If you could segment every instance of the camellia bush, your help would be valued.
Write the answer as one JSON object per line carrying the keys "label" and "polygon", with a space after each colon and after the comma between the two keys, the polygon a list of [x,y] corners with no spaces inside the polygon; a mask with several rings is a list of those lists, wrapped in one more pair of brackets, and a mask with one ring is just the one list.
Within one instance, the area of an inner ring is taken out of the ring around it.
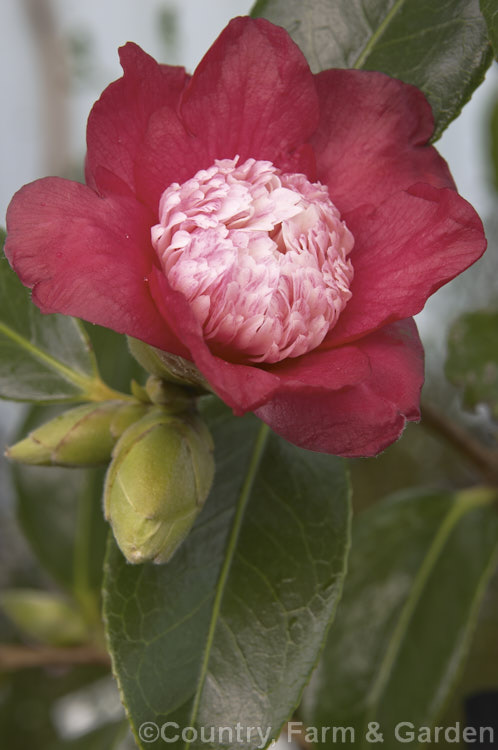
{"label": "camellia bush", "polygon": [[[446,376],[429,378],[421,405],[425,353],[413,319],[433,293],[477,261],[487,248],[481,218],[458,193],[447,165],[434,144],[483,80],[498,39],[497,0],[397,0],[258,0],[251,16],[232,19],[190,76],[183,68],[160,64],[131,41],[119,50],[124,76],[106,88],[88,116],[85,183],[49,176],[20,188],[9,205],[0,275],[0,396],[34,404],[7,450],[17,490],[19,521],[37,558],[58,587],[17,585],[2,593],[0,603],[14,630],[0,654],[8,673],[30,666],[46,702],[113,672],[137,747],[265,749],[280,735],[301,747],[381,744],[385,747],[498,742],[497,564],[498,560],[498,456],[495,439],[498,408],[498,315],[496,306],[471,311],[455,322],[449,337]],[[47,721],[34,741],[27,727],[11,733],[8,748],[117,748],[125,725],[117,720],[71,743],[55,736]],[[2,709],[6,717],[25,683],[15,677]],[[63,670],[56,689],[53,670]]]}

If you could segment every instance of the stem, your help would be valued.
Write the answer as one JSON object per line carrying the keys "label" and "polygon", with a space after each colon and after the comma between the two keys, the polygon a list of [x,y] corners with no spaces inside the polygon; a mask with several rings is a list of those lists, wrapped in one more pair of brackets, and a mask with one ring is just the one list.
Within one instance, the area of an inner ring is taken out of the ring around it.
{"label": "stem", "polygon": [[455,422],[444,414],[431,404],[426,402],[421,406],[422,424],[435,433],[440,436],[463,456],[492,484],[498,484],[498,451],[489,449],[477,440],[468,432]]}
{"label": "stem", "polygon": [[7,644],[0,644],[0,671],[13,671],[26,668],[82,665],[95,664],[110,667],[110,659],[108,654],[104,651],[91,646],[67,647],[62,648],[46,646],[33,647]]}
{"label": "stem", "polygon": [[122,401],[137,402],[134,396],[117,391],[108,386],[100,378],[88,379],[88,384],[82,396],[84,396],[86,400],[94,402],[107,401],[113,401],[115,400]]}
{"label": "stem", "polygon": [[136,401],[133,396],[116,391],[105,384],[101,379],[96,368],[93,375],[81,374],[41,349],[30,341],[24,336],[0,321],[0,333],[8,338],[21,348],[28,352],[28,355],[39,361],[82,391],[81,396],[76,395],[72,400],[83,400],[94,402],[113,400],[128,401]]}

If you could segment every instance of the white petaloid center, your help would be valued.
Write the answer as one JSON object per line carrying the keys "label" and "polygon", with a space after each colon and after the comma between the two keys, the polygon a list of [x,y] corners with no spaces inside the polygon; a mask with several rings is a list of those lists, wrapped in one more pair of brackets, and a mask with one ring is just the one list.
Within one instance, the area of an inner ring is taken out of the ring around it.
{"label": "white petaloid center", "polygon": [[251,159],[239,166],[236,159],[218,161],[181,185],[174,183],[165,190],[160,200],[159,223],[151,229],[152,241],[170,285],[185,295],[213,351],[231,356],[239,361],[274,363],[289,357],[297,357],[317,347],[335,324],[351,295],[349,288],[353,277],[353,267],[348,257],[355,241],[329,197],[325,186],[309,182],[304,175],[282,173],[270,162]]}

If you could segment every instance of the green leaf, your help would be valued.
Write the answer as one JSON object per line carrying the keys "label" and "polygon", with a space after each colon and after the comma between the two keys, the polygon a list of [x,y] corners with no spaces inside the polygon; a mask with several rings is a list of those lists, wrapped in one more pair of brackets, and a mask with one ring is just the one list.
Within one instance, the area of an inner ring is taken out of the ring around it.
{"label": "green leaf", "polygon": [[251,14],[264,17],[286,28],[305,54],[314,72],[335,67],[377,70],[417,86],[424,92],[432,106],[436,122],[434,141],[438,138],[447,126],[459,113],[475,89],[483,80],[485,72],[491,63],[492,55],[485,22],[480,12],[478,0],[446,0],[430,3],[417,0],[258,0]]}
{"label": "green leaf", "polygon": [[[137,567],[128,566],[114,543],[110,544],[106,567],[104,611],[115,674],[136,736],[143,721],[176,721],[180,727],[261,726],[274,738],[296,705],[316,659],[341,591],[349,536],[349,488],[343,460],[297,449],[273,435],[253,417],[233,418],[225,408],[216,416],[208,409],[206,414],[215,441],[216,473],[213,489],[191,534],[169,564],[161,566],[145,565]],[[261,739],[255,732],[249,741],[244,737],[238,747],[249,749],[263,746]],[[169,746],[199,748],[207,745],[178,741]],[[213,747],[233,747],[226,738],[216,738]],[[164,747],[160,740],[139,747]]]}
{"label": "green leaf", "polygon": [[10,267],[5,258],[0,257],[0,397],[11,400],[45,402],[62,402],[82,400],[86,397],[90,400],[116,396],[100,381],[95,359],[87,335],[78,320],[60,315],[43,315],[31,302],[29,294]]}
{"label": "green leaf", "polygon": [[85,479],[85,472],[81,470],[13,466],[13,470],[18,503],[17,507],[18,517],[23,531],[37,557],[49,574],[61,585],[71,591],[74,578],[74,562],[75,528],[77,520],[78,497]]}
{"label": "green leaf", "polygon": [[[70,469],[54,467],[31,467],[13,465],[12,469],[17,498],[17,515],[22,529],[34,552],[43,566],[57,582],[72,594],[80,604],[90,620],[97,620],[104,553],[108,526],[104,520],[101,500],[104,475],[104,471],[99,469],[90,470]],[[23,435],[47,417],[47,408],[33,407],[21,431]]]}
{"label": "green leaf", "polygon": [[498,5],[497,0],[480,0],[480,6],[488,27],[489,36],[495,52],[495,56],[498,56]]}
{"label": "green leaf", "polygon": [[103,517],[101,502],[103,472],[99,470],[88,470],[62,469],[50,467],[15,467],[15,474],[18,497],[18,516],[22,529],[39,560],[56,581],[74,595],[91,621],[97,621],[99,609],[99,588],[101,580],[107,527]]}
{"label": "green leaf", "polygon": [[[369,722],[378,722],[384,735],[383,747],[387,750],[399,749],[400,743],[395,738],[395,726],[400,722],[412,722],[416,727],[431,726],[440,714],[459,674],[488,581],[496,565],[498,552],[498,515],[494,506],[498,493],[494,490],[476,488],[464,492],[407,493],[389,499],[360,516],[354,528],[350,568],[338,614],[329,634],[322,660],[303,702],[303,717],[309,725],[353,727],[357,748],[370,748],[366,738]],[[329,735],[327,747],[334,747]]]}
{"label": "green leaf", "polygon": [[11,589],[0,592],[0,605],[8,616],[24,634],[42,643],[55,646],[64,646],[85,643],[88,638],[88,630],[85,623],[80,614],[67,600],[58,594],[41,590],[25,589]]}
{"label": "green leaf", "polygon": [[479,311],[462,315],[451,328],[448,340],[448,356],[446,361],[445,370],[447,376],[450,381],[464,389],[463,396],[465,406],[471,408],[480,403],[488,404],[494,417],[498,419],[498,348],[497,344],[498,312],[488,311]]}
{"label": "green leaf", "polygon": [[[493,578],[488,586],[484,600],[480,610],[478,621],[464,670],[459,680],[452,700],[439,723],[443,726],[454,725],[458,720],[463,726],[466,719],[466,702],[473,696],[478,696],[484,693],[495,693],[498,699],[498,569],[496,569]],[[464,742],[457,747],[465,748]],[[488,725],[487,718],[482,724]]]}
{"label": "green leaf", "polygon": [[130,384],[133,379],[143,383],[146,373],[129,351],[127,337],[114,331],[94,324],[84,323],[85,329],[89,337],[97,359],[102,379],[112,387],[120,391],[129,392]]}

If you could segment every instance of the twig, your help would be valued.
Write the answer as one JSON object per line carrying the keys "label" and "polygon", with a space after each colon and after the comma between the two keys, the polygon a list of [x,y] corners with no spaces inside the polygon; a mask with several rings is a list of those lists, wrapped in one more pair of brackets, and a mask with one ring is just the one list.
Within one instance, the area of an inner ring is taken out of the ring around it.
{"label": "twig", "polygon": [[110,666],[110,657],[106,652],[91,646],[71,647],[60,647],[40,646],[36,647],[8,644],[0,644],[0,671],[13,671],[26,668],[85,665],[91,664],[96,665]]}
{"label": "twig", "polygon": [[426,402],[421,406],[422,424],[441,436],[472,464],[491,484],[498,484],[498,451],[489,449],[477,440],[469,433],[431,404]]}

